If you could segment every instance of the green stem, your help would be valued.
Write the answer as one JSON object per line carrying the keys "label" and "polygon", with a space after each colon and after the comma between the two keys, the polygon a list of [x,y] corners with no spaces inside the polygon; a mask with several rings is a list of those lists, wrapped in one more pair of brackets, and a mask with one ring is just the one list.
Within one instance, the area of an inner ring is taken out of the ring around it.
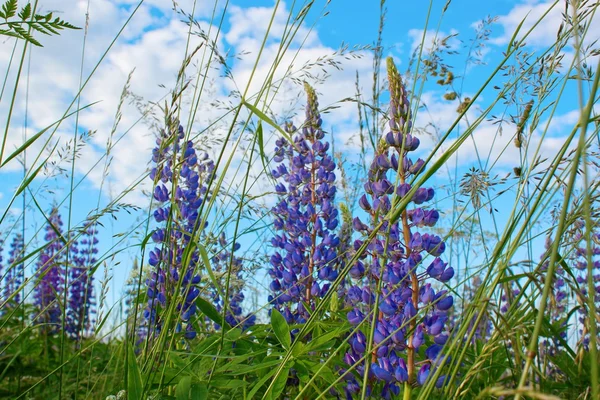
{"label": "green stem", "polygon": [[404,383],[403,398],[403,400],[410,400],[411,398],[412,386],[408,381]]}

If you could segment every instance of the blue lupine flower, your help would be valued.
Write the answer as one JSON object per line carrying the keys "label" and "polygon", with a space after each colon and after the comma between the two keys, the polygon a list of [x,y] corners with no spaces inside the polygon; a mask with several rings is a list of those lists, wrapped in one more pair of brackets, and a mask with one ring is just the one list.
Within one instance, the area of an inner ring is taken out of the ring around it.
{"label": "blue lupine flower", "polygon": [[[575,254],[575,268],[572,269],[575,274],[576,281],[580,289],[580,295],[578,299],[581,305],[578,309],[578,321],[580,325],[579,331],[580,335],[580,343],[585,350],[589,349],[590,338],[589,323],[597,323],[597,332],[600,331],[600,323],[589,316],[588,305],[590,300],[595,303],[596,310],[600,310],[600,234],[595,226],[591,231],[591,266],[588,265],[588,245],[587,240],[583,233],[586,228],[585,222],[580,221],[581,232],[578,232],[575,236],[576,249]],[[594,289],[590,294],[589,287],[590,279]],[[588,272],[591,268],[591,274]]]}
{"label": "blue lupine flower", "polygon": [[20,304],[20,288],[24,279],[24,263],[21,261],[24,256],[24,241],[22,233],[16,233],[13,237],[13,239],[10,245],[9,256],[7,263],[7,271],[4,280],[4,286],[3,297],[6,301],[14,294],[12,301],[13,304]]}
{"label": "blue lupine flower", "polygon": [[[155,221],[160,224],[169,223],[157,227],[151,236],[157,245],[149,254],[149,264],[154,268],[146,281],[148,301],[144,316],[154,332],[158,333],[164,328],[160,311],[168,308],[170,302],[175,301],[180,320],[175,328],[176,332],[184,332],[184,336],[189,339],[194,338],[196,334],[191,322],[196,310],[195,300],[201,294],[198,285],[200,281],[199,268],[199,250],[189,251],[191,239],[202,229],[199,209],[207,198],[207,187],[203,184],[210,179],[214,171],[214,164],[206,154],[197,155],[191,141],[184,141],[184,129],[180,125],[176,132],[163,132],[156,142],[157,146],[153,151],[152,159],[155,164],[149,176],[155,183],[153,197],[160,206],[154,213]],[[176,205],[177,213],[172,210],[172,205]]]}
{"label": "blue lupine flower", "polygon": [[[224,231],[219,237],[217,245],[220,250],[213,258],[213,265],[217,273],[221,274],[225,279],[226,274],[230,271],[229,299],[225,316],[225,320],[231,327],[239,327],[245,330],[253,326],[257,317],[253,314],[243,315],[242,304],[245,297],[242,290],[242,285],[243,279],[242,275],[243,269],[243,261],[241,258],[231,254],[231,243],[228,243]],[[217,310],[221,313],[225,304],[220,291],[212,285],[211,290],[211,296]],[[235,242],[233,250],[238,250],[241,246]],[[216,329],[221,329],[217,325]]]}
{"label": "blue lupine flower", "polygon": [[303,323],[310,317],[310,311],[303,306],[315,307],[315,299],[321,298],[329,289],[330,283],[338,277],[336,266],[340,241],[334,231],[338,227],[339,213],[335,205],[335,162],[329,154],[330,145],[324,138],[316,94],[313,88],[305,83],[305,88],[307,95],[306,120],[301,130],[297,131],[293,125],[287,124],[286,131],[295,137],[293,145],[289,144],[283,138],[276,141],[275,160],[282,163],[272,171],[272,176],[281,181],[276,184],[276,192],[280,195],[278,203],[273,209],[275,229],[280,233],[275,235],[270,242],[276,250],[270,260],[269,276],[273,279],[270,287],[272,291],[269,301],[279,310],[289,323]]}
{"label": "blue lupine flower", "polygon": [[[435,343],[426,348],[425,354],[434,354],[433,349],[437,349],[447,341],[447,311],[453,306],[453,298],[444,290],[436,292],[427,278],[447,283],[453,276],[455,271],[439,258],[446,246],[440,237],[430,232],[416,232],[417,229],[433,227],[439,219],[439,211],[425,205],[434,198],[434,190],[430,188],[417,188],[410,201],[417,207],[405,209],[398,222],[390,223],[384,219],[395,199],[407,196],[411,188],[410,182],[424,167],[423,159],[414,161],[408,155],[419,147],[419,139],[410,134],[412,125],[406,92],[392,59],[387,61],[391,97],[389,131],[379,143],[368,173],[368,181],[364,184],[365,194],[359,198],[359,206],[370,216],[370,222],[364,222],[357,216],[353,222],[354,229],[361,235],[369,235],[381,221],[382,226],[360,256],[360,263],[350,269],[350,275],[356,280],[356,286],[349,288],[348,293],[362,292],[365,296],[347,296],[348,303],[354,308],[347,316],[352,325],[363,323],[363,327],[349,339],[350,348],[345,361],[351,365],[364,356],[364,346],[353,345],[364,332],[368,332],[372,316],[363,317],[373,311],[374,299],[373,292],[381,284],[381,292],[376,321],[374,341],[378,348],[372,354],[365,357],[371,364],[371,370],[376,380],[384,382],[381,396],[386,398],[398,388],[395,384],[406,382],[424,384],[434,361],[427,358],[417,375],[414,364],[420,347],[426,344],[426,335]],[[364,364],[355,368],[359,375],[364,375]],[[363,245],[363,240],[357,240],[353,248],[358,249]],[[425,269],[426,274],[417,274],[417,268]]]}
{"label": "blue lupine flower", "polygon": [[69,289],[66,330],[69,335],[78,339],[83,335],[89,332],[92,322],[90,314],[94,313],[93,307],[95,304],[94,300],[93,279],[92,269],[97,262],[98,244],[98,233],[95,222],[90,221],[86,221],[79,243],[73,243],[71,247],[72,259],[73,263],[69,268]]}
{"label": "blue lupine flower", "polygon": [[43,329],[49,333],[54,333],[58,331],[61,326],[61,306],[64,293],[65,269],[65,261],[66,249],[59,234],[62,235],[62,227],[63,223],[57,208],[54,206],[48,218],[48,223],[45,227],[45,234],[44,238],[46,245],[40,253],[36,267],[36,273],[37,281],[34,290],[34,302],[38,309],[38,313],[35,319],[35,323],[44,325]]}

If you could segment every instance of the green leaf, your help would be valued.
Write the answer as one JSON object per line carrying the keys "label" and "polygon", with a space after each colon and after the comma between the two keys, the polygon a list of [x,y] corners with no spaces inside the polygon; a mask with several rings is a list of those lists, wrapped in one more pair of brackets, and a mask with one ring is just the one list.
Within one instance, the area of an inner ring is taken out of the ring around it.
{"label": "green leaf", "polygon": [[205,247],[200,243],[195,243],[198,249],[206,270],[207,271],[212,284],[219,291],[219,295],[224,299],[225,295],[221,289],[221,288],[212,269],[210,261]]}
{"label": "green leaf", "polygon": [[42,135],[51,128],[66,119],[83,110],[96,104],[98,102],[94,102],[78,109],[55,122],[47,126],[32,136],[28,139],[4,160],[0,163],[0,168],[5,166],[9,162],[16,157],[22,153],[38,139]]}
{"label": "green leaf", "polygon": [[186,376],[181,379],[177,385],[175,395],[177,400],[189,400],[190,398],[191,384],[191,380],[192,380],[190,376]]}
{"label": "green leaf", "polygon": [[142,399],[143,391],[142,379],[133,348],[130,343],[128,345],[128,351],[127,374],[127,379],[128,381],[127,390],[128,400],[137,400]]}
{"label": "green leaf", "polygon": [[208,399],[208,389],[205,383],[199,383],[197,384],[193,384],[191,388],[191,399],[194,400],[204,400]]}
{"label": "green leaf", "polygon": [[263,130],[261,121],[259,121],[258,126],[256,132],[259,148],[259,151],[264,170],[267,171],[267,159],[265,155],[264,148],[264,143]]}
{"label": "green leaf", "polygon": [[276,378],[271,391],[270,395],[270,399],[275,400],[279,398],[284,389],[285,389],[289,373],[290,367],[287,367],[282,369],[280,374]]}
{"label": "green leaf", "polygon": [[260,379],[248,394],[247,397],[248,399],[252,399],[253,397],[264,384],[274,375],[277,370],[276,368],[273,368],[264,376]]}
{"label": "green leaf", "polygon": [[265,114],[254,106],[250,104],[245,101],[243,101],[243,103],[251,112],[255,114],[262,120],[274,128],[285,137],[288,141],[288,142],[293,143],[293,142],[289,134],[286,132],[278,125],[271,119]]}
{"label": "green leaf", "polygon": [[291,339],[289,326],[285,319],[279,311],[273,308],[271,316],[271,324],[275,334],[279,341],[285,349],[289,349],[291,345]]}
{"label": "green leaf", "polygon": [[15,16],[18,8],[17,0],[8,0],[2,7],[2,12],[0,16],[5,19],[11,18]]}
{"label": "green leaf", "polygon": [[200,297],[196,299],[196,305],[201,312],[214,322],[220,325],[226,331],[230,329],[230,328],[226,321],[223,320],[222,316],[211,303]]}
{"label": "green leaf", "polygon": [[31,3],[27,3],[18,14],[19,18],[24,21],[30,18],[32,9],[31,7]]}

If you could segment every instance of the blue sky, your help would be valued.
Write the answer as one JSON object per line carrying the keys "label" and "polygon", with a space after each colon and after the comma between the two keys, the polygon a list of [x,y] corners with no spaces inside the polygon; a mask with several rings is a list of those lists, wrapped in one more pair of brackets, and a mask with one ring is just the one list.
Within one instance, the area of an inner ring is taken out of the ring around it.
{"label": "blue sky", "polygon": [[[113,126],[120,95],[129,73],[135,68],[131,81],[131,91],[147,101],[159,101],[172,86],[185,50],[187,29],[165,0],[147,0],[107,55],[83,92],[82,105],[101,101],[80,115],[79,131],[96,130],[95,134],[83,148],[76,166],[75,182],[81,182],[73,197],[73,225],[79,224],[98,203],[102,207],[145,175],[153,140],[150,127],[138,121],[140,112],[127,101],[122,110],[122,118],[112,140],[121,139],[112,152],[107,177],[103,179],[105,146]],[[72,31],[53,38],[41,38],[46,47],[33,50],[28,82],[20,84],[7,147],[12,150],[22,142],[26,110],[28,135],[59,119],[77,92],[82,55],[83,31]],[[500,59],[514,28],[529,13],[531,22],[549,7],[550,2],[529,0],[519,1],[497,0],[492,2],[454,0],[440,21],[444,1],[434,1],[425,44],[429,46],[439,24],[438,36],[459,35],[451,43],[454,49],[464,54],[448,58],[462,76],[465,47],[474,36],[476,22],[489,16],[498,16],[483,57],[488,65],[469,68],[464,80],[464,94],[473,94]],[[328,15],[321,16],[326,2],[317,2],[301,28],[292,50],[298,54],[297,65],[331,54],[343,43],[359,46],[374,44],[379,22],[379,1],[333,0],[327,6]],[[241,60],[231,58],[232,73],[239,87],[247,82],[274,1],[233,1],[229,7],[217,45],[223,53],[246,53]],[[420,41],[427,16],[428,2],[389,1],[383,38],[384,56],[394,56],[401,72],[406,69],[411,52]],[[143,224],[144,211],[136,213],[117,212],[118,219],[105,218],[101,252],[111,253],[109,243],[124,251],[106,261],[113,275],[109,301],[116,300],[136,252],[125,248],[139,242],[145,231],[131,227]],[[83,77],[89,74],[137,3],[133,0],[90,1],[89,27],[83,66]],[[342,60],[343,72],[329,67],[327,81],[316,85],[321,97],[321,106],[327,106],[354,95],[355,73],[360,75],[364,93],[369,93],[371,85],[371,60],[369,51],[362,51],[359,59]],[[419,112],[418,124],[434,123],[444,130],[455,120],[457,104],[441,99],[446,89],[427,84],[421,97],[430,112]],[[347,141],[358,131],[354,104],[345,103],[327,115],[325,125],[335,133],[336,145],[349,155],[356,154],[356,146]],[[557,148],[566,129],[577,119],[575,90],[569,89],[558,109],[556,122],[540,148],[549,154]],[[503,143],[491,144],[497,128],[485,123],[474,137],[479,150],[499,157],[496,173],[510,172],[518,154],[511,148],[502,154]],[[56,176],[40,176],[33,184],[42,207],[47,209],[53,201],[68,201],[68,179],[60,174]],[[194,129],[203,128],[221,112],[210,105],[210,99],[224,99],[235,86],[212,72],[211,92],[201,105]],[[290,4],[282,3],[264,57],[249,92],[256,90],[272,60]],[[84,26],[87,2],[76,0],[41,1],[43,10],[58,10],[63,18],[80,26]],[[531,52],[552,44],[561,19],[561,4],[528,41]],[[21,178],[20,166],[14,161],[0,172],[0,209],[4,210]],[[273,104],[274,113],[287,111],[301,87],[286,83],[282,93]],[[141,189],[148,189],[147,178],[122,200],[146,208],[149,202]],[[62,148],[69,142],[75,129],[75,119],[68,119],[53,137]],[[474,147],[467,145],[455,159],[462,171],[475,164]],[[42,223],[39,212],[30,210],[27,215],[28,239],[38,244],[34,234]],[[212,2],[200,2],[196,15],[202,27],[208,31]],[[0,63],[7,69],[13,42],[9,40],[0,45]],[[495,95],[490,88],[475,105],[483,105]],[[0,103],[0,114],[7,116],[8,98],[5,94]],[[21,215],[21,199],[11,208],[15,216]],[[31,150],[28,162],[31,167],[31,154],[47,154],[35,145]],[[191,11],[192,0],[178,2],[187,12]],[[600,32],[596,26],[589,34],[589,38],[600,37]],[[423,153],[433,146],[434,141],[425,139]],[[269,189],[258,183],[254,191],[259,194]],[[10,217],[0,228],[10,231]],[[227,177],[235,185],[240,175]],[[538,131],[532,137],[533,143],[540,138]],[[444,183],[444,176],[437,176],[436,182]],[[30,92],[27,104],[25,100],[27,86]],[[300,51],[299,44],[305,37],[306,41]],[[8,76],[14,78],[13,64]],[[6,93],[13,93],[10,83]],[[510,135],[502,140],[511,142]],[[240,163],[241,155],[233,158]]]}

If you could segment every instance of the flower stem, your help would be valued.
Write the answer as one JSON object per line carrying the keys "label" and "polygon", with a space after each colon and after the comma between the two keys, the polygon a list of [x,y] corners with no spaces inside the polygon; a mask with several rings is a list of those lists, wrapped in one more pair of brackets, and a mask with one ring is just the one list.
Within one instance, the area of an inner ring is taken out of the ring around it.
{"label": "flower stem", "polygon": [[403,398],[403,400],[410,400],[411,398],[412,386],[408,381],[404,383]]}

